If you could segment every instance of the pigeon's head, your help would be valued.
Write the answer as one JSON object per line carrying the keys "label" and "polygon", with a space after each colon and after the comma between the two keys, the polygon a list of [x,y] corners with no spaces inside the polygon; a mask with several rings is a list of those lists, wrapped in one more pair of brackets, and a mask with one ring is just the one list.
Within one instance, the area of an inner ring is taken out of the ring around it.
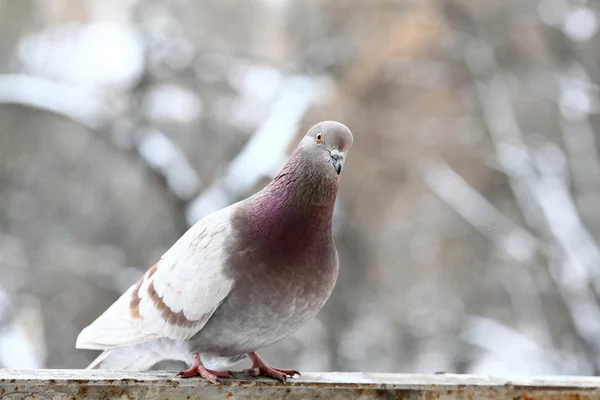
{"label": "pigeon's head", "polygon": [[351,147],[353,142],[353,136],[350,130],[344,125],[338,122],[332,121],[323,121],[311,127],[299,145],[299,150],[307,157],[313,168],[324,173],[328,177],[337,179],[342,172],[347,154]]}

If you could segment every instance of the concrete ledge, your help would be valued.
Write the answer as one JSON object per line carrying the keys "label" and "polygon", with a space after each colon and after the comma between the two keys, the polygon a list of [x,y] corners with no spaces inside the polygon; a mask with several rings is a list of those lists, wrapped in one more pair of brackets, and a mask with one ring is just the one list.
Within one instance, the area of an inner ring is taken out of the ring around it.
{"label": "concrete ledge", "polygon": [[184,379],[174,378],[175,372],[165,371],[139,372],[72,370],[34,370],[26,371],[0,370],[0,400],[17,399],[65,400],[80,399],[142,399],[146,400],[163,399],[175,400],[186,399],[297,399],[317,398],[322,399],[463,399],[600,399],[600,377],[575,377],[505,378],[465,375],[437,374],[433,375],[369,373],[306,373],[300,378],[291,379],[285,384],[269,380],[258,380],[242,377],[226,380],[222,386],[215,386],[199,378]]}

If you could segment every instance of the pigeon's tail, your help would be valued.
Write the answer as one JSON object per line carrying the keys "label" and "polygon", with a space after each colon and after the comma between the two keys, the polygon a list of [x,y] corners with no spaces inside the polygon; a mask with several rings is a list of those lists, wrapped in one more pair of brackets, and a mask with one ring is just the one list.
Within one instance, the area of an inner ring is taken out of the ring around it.
{"label": "pigeon's tail", "polygon": [[135,346],[125,347],[112,349],[103,351],[86,369],[119,370],[136,370],[140,371],[149,369],[163,359],[160,355],[150,351],[143,351]]}

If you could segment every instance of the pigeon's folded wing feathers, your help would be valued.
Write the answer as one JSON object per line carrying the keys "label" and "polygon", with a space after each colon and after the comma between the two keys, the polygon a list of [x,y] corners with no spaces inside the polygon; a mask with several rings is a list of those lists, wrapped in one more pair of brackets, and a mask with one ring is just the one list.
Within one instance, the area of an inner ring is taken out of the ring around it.
{"label": "pigeon's folded wing feathers", "polygon": [[148,270],[140,280],[129,288],[119,299],[89,326],[80,333],[76,344],[76,348],[105,349],[144,342],[160,338],[184,340],[191,338],[203,327],[214,312],[229,293],[233,285],[233,281],[225,276],[226,250],[225,241],[230,235],[230,215],[232,206],[205,217],[184,234],[163,256],[157,264]]}

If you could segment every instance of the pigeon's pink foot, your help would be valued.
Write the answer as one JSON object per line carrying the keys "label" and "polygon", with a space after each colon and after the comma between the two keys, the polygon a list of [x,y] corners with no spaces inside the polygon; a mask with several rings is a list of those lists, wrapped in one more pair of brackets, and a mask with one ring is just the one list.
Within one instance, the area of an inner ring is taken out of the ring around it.
{"label": "pigeon's pink foot", "polygon": [[232,377],[228,371],[220,371],[212,370],[205,368],[200,359],[199,354],[193,354],[192,358],[193,362],[192,366],[186,370],[181,371],[176,375],[185,378],[196,376],[200,376],[206,379],[214,384],[218,385],[222,383],[219,378],[227,378]]}
{"label": "pigeon's pink foot", "polygon": [[284,382],[286,382],[288,376],[292,377],[295,375],[301,375],[299,371],[293,370],[281,369],[272,367],[268,365],[254,352],[248,354],[248,358],[252,361],[252,367],[242,371],[250,373],[250,374],[255,377],[261,376],[270,377],[278,380]]}

